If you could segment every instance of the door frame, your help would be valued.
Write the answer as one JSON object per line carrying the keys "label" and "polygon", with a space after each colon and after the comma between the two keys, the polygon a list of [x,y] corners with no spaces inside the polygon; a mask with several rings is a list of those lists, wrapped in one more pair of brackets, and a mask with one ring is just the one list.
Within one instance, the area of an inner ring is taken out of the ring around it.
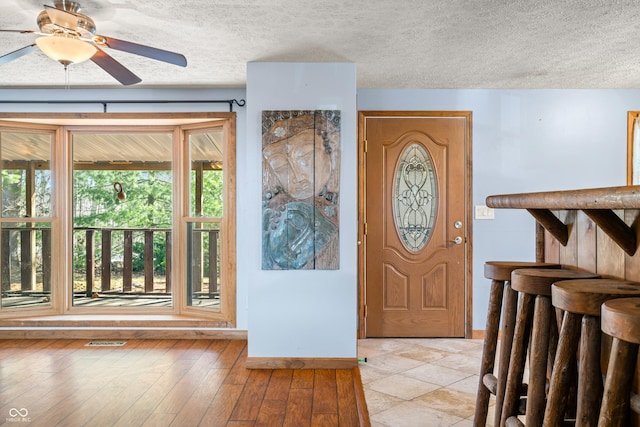
{"label": "door frame", "polygon": [[366,118],[375,117],[466,117],[465,141],[466,145],[464,152],[465,162],[464,184],[465,190],[465,195],[464,199],[465,211],[464,219],[466,223],[464,227],[466,240],[465,245],[465,267],[464,271],[465,279],[465,308],[464,312],[465,318],[464,322],[465,338],[472,338],[472,265],[473,243],[472,222],[473,218],[472,207],[472,111],[377,111],[358,111],[358,114],[358,232],[358,270],[357,274],[358,284],[358,339],[366,339],[366,279],[365,266],[366,244],[366,220],[365,216],[366,196],[366,157],[367,143],[364,136]]}

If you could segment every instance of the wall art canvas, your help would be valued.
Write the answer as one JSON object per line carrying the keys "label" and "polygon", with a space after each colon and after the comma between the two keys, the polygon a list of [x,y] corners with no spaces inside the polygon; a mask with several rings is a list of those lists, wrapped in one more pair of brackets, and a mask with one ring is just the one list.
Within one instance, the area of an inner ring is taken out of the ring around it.
{"label": "wall art canvas", "polygon": [[340,111],[330,110],[310,111],[262,111],[262,170],[263,174],[262,191],[263,205],[262,270],[296,270],[301,269],[334,270],[339,269],[339,192],[340,170]]}

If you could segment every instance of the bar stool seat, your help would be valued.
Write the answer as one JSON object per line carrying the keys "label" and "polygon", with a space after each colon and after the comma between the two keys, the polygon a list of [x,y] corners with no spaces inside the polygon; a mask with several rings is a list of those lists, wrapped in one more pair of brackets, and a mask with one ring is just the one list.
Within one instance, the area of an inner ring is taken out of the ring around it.
{"label": "bar stool seat", "polygon": [[603,332],[613,337],[609,362],[606,377],[603,398],[598,423],[598,427],[624,426],[629,425],[628,414],[630,407],[635,413],[640,413],[640,398],[631,391],[636,368],[638,349],[640,342],[640,298],[622,298],[605,302],[601,308],[601,326]]}
{"label": "bar stool seat", "polygon": [[[562,425],[567,407],[577,404],[576,419],[576,426],[595,426],[602,397],[601,341],[600,314],[602,304],[610,300],[627,297],[640,297],[640,283],[610,279],[586,279],[582,280],[559,281],[552,284],[552,306],[565,312],[557,348],[544,418],[544,425]],[[577,402],[568,402],[573,370],[579,352],[579,360]]]}
{"label": "bar stool seat", "polygon": [[511,284],[513,290],[519,292],[519,304],[509,366],[505,396],[499,425],[505,425],[510,417],[509,424],[521,424],[517,419],[520,390],[525,367],[527,351],[529,350],[529,337],[531,336],[531,350],[529,366],[529,376],[526,406],[526,426],[541,426],[544,414],[547,379],[548,360],[554,360],[558,333],[558,329],[554,311],[551,306],[551,286],[555,281],[597,278],[597,274],[567,269],[541,269],[531,268],[512,271]]}
{"label": "bar stool seat", "polygon": [[[526,268],[557,269],[561,268],[560,264],[517,261],[487,261],[484,266],[484,274],[485,278],[492,280],[485,332],[474,420],[474,427],[484,427],[486,423],[490,398],[491,393],[496,396],[496,426],[500,419],[499,409],[502,405],[507,377],[508,367],[516,315],[517,293],[511,289],[510,283],[512,270]],[[499,371],[494,373],[499,328],[502,313],[502,331],[500,341]]]}

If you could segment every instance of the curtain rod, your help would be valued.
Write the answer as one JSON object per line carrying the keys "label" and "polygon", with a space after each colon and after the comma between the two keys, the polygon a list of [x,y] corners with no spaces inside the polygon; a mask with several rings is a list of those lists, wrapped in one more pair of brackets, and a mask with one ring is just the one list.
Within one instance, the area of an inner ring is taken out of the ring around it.
{"label": "curtain rod", "polygon": [[80,100],[76,101],[66,100],[38,101],[0,100],[0,104],[103,104],[103,112],[106,113],[108,104],[157,104],[180,103],[225,103],[229,104],[229,111],[233,113],[233,107],[234,103],[240,107],[245,106],[246,102],[244,99],[232,99],[228,100],[136,100],[113,100],[109,101],[91,100]]}

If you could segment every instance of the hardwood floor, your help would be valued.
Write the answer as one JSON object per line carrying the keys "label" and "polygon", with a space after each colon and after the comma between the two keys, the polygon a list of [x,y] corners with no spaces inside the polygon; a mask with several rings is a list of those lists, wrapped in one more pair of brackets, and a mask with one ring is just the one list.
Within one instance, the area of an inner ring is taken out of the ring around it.
{"label": "hardwood floor", "polygon": [[61,426],[213,426],[241,427],[276,426],[365,426],[370,424],[358,369],[276,370],[246,370],[247,344],[245,340],[200,340],[130,340],[121,346],[86,346],[87,340],[0,340],[0,425]]}

